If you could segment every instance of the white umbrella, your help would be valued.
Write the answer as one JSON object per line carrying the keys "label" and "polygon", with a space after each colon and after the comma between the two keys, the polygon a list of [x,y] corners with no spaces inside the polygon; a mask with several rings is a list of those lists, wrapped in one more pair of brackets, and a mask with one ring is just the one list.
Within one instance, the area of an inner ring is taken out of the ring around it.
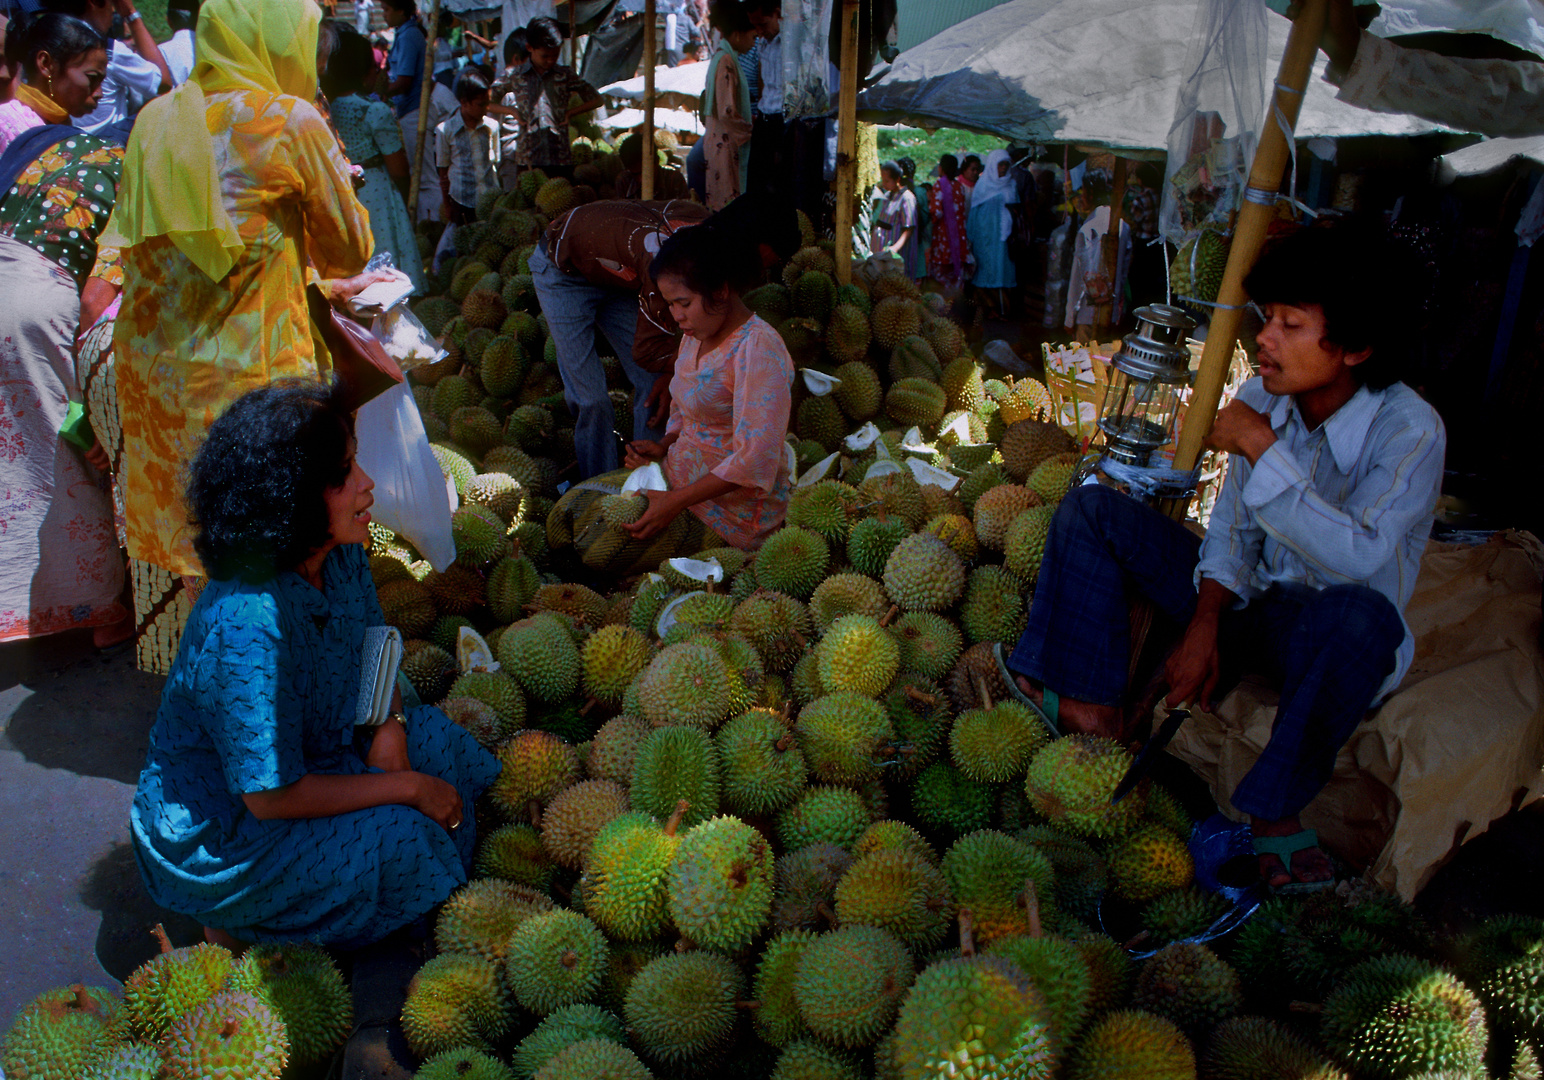
{"label": "white umbrella", "polygon": [[1544,136],[1490,139],[1448,154],[1439,159],[1443,177],[1448,180],[1458,177],[1479,175],[1498,169],[1514,161],[1525,159],[1544,165]]}
{"label": "white umbrella", "polygon": [[[699,135],[703,134],[703,126],[696,112],[671,109],[655,109],[654,122],[656,128]],[[609,130],[625,130],[639,127],[644,121],[644,112],[639,109],[622,109],[612,115],[595,121],[599,127]]]}
{"label": "white umbrella", "polygon": [[[709,62],[696,62],[673,67],[660,66],[655,69],[655,99],[656,105],[696,110],[706,86],[707,73],[710,66]],[[644,94],[644,77],[640,76],[601,87],[600,92],[607,97],[627,101],[642,102]]]}
{"label": "white umbrella", "polygon": [[[860,117],[869,120],[967,128],[988,132],[1014,142],[1067,142],[1130,150],[1163,150],[1167,143],[1196,14],[1197,0],[1011,0],[954,26],[897,57],[890,72],[859,97]],[[1326,61],[1321,56],[1296,127],[1297,138],[1422,134],[1449,129],[1414,117],[1363,110],[1337,101],[1335,88],[1321,79]],[[1287,19],[1270,14],[1268,70],[1277,70],[1290,25]]]}

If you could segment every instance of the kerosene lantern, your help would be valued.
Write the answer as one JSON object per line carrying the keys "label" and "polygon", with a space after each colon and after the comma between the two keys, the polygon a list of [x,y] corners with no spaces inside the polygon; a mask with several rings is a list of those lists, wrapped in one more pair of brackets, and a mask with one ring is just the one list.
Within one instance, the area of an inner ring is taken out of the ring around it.
{"label": "kerosene lantern", "polygon": [[1098,469],[1110,478],[1146,495],[1184,494],[1163,490],[1171,485],[1167,460],[1155,452],[1175,442],[1183,412],[1184,392],[1191,382],[1186,334],[1196,326],[1196,321],[1180,308],[1163,304],[1155,304],[1136,309],[1137,328],[1125,337],[1111,364],[1116,371],[1098,423],[1105,441]]}

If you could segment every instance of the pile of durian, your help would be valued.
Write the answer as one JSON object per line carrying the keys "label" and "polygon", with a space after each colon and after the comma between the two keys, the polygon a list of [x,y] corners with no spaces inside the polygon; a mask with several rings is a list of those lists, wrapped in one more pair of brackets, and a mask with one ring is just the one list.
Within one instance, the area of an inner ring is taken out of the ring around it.
{"label": "pile of durian", "polygon": [[337,967],[326,951],[311,945],[266,945],[249,948],[238,958],[222,946],[205,943],[174,949],[159,926],[155,929],[164,951],[129,975],[120,998],[113,990],[77,985],[46,991],[22,1009],[0,1044],[0,1069],[8,1080],[276,1080],[286,1070],[324,1065],[348,1039],[353,1026],[352,998]]}

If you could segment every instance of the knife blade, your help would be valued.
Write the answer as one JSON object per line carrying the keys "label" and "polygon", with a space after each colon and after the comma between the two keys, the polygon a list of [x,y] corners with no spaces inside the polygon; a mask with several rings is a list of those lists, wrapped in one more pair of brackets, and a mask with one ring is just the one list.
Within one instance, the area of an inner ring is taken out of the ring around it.
{"label": "knife blade", "polygon": [[1191,714],[1188,702],[1182,702],[1178,707],[1171,709],[1158,729],[1154,731],[1118,784],[1111,798],[1111,805],[1117,804],[1138,785],[1153,767],[1157,756],[1172,739],[1182,724]]}

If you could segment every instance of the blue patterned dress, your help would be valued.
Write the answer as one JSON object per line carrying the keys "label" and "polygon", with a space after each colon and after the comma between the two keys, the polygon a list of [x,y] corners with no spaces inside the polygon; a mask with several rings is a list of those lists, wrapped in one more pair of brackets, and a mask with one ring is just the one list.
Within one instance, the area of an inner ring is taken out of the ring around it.
{"label": "blue patterned dress", "polygon": [[415,770],[445,779],[462,793],[464,826],[450,833],[415,809],[393,804],[318,819],[261,821],[247,810],[241,795],[289,785],[308,773],[357,776],[371,771],[353,747],[353,723],[365,630],[384,621],[361,545],[333,549],[323,564],[323,592],[290,571],[255,586],[235,580],[211,581],[193,609],[162,698],[130,817],[137,857],[149,893],[156,902],[249,941],[304,940],[348,948],[375,941],[429,911],[466,880],[476,841],[473,802],[499,772],[498,761],[437,709],[417,708],[408,715],[408,751]]}

